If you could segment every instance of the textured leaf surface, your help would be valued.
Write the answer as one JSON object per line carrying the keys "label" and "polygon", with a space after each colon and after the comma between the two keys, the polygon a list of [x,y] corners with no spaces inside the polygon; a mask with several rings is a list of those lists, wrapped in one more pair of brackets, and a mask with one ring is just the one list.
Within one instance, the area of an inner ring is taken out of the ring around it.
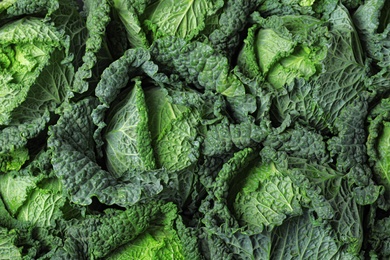
{"label": "textured leaf surface", "polygon": [[238,192],[234,204],[235,212],[243,225],[247,225],[252,230],[259,230],[260,232],[265,228],[271,229],[275,226],[281,225],[287,216],[301,215],[301,207],[299,202],[300,198],[300,191],[292,182],[288,176],[284,176],[275,168],[274,164],[259,164],[248,170],[247,177],[241,182],[242,190]]}
{"label": "textured leaf surface", "polygon": [[130,91],[130,92],[121,103],[117,104],[108,115],[109,121],[104,135],[106,143],[105,152],[107,159],[107,166],[110,171],[119,177],[125,172],[129,170],[150,170],[156,168],[151,143],[151,139],[148,127],[148,117],[144,94],[138,80]]}
{"label": "textured leaf surface", "polygon": [[166,70],[173,69],[178,73],[180,77],[184,79],[189,83],[195,84],[197,87],[217,92],[227,96],[239,96],[245,94],[245,90],[243,85],[234,74],[230,73],[230,71],[227,58],[219,54],[208,45],[200,42],[195,42],[187,44],[183,39],[172,37],[167,37],[156,40],[151,49],[152,57],[160,64],[167,66]]}
{"label": "textured leaf surface", "polygon": [[337,243],[337,239],[335,235],[328,226],[316,225],[310,221],[310,217],[307,212],[304,215],[290,219],[284,223],[284,225],[275,230],[274,234],[272,236],[273,243],[272,244],[273,249],[271,255],[272,259],[307,259],[311,258],[322,259],[333,259],[338,255],[339,249]]}
{"label": "textured leaf surface", "polygon": [[197,35],[205,26],[205,18],[209,13],[213,13],[214,3],[216,1],[196,0],[188,0],[184,1],[170,0],[160,0],[153,3],[147,7],[143,15],[143,18],[151,28],[156,27],[156,36],[163,35],[167,35],[179,37],[188,40]]}

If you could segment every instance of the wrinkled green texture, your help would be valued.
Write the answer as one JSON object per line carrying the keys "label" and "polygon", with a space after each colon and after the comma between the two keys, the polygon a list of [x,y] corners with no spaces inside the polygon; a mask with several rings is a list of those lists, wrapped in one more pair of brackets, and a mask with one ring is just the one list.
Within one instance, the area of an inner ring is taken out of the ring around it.
{"label": "wrinkled green texture", "polygon": [[390,255],[390,97],[390,0],[276,0],[194,0],[190,1],[168,0],[8,0],[0,2],[0,199],[0,259],[378,259],[388,259]]}

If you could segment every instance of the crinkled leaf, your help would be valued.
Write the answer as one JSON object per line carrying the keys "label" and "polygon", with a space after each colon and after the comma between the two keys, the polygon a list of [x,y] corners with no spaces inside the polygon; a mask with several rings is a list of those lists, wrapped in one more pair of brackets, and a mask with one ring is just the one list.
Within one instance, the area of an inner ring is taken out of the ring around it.
{"label": "crinkled leaf", "polygon": [[0,227],[0,258],[3,259],[23,259],[22,256],[21,248],[19,248],[15,245],[15,241],[18,238],[17,233],[14,229],[10,231],[3,227]]}
{"label": "crinkled leaf", "polygon": [[155,39],[161,36],[175,36],[186,40],[190,40],[199,34],[205,27],[205,21],[208,16],[214,14],[221,6],[223,2],[219,0],[208,1],[203,0],[179,1],[175,0],[158,0],[147,6],[147,7],[142,15],[142,19],[144,22],[152,31],[153,38]]}
{"label": "crinkled leaf", "polygon": [[153,59],[159,64],[164,66],[164,71],[169,72],[173,70],[183,79],[187,82],[193,84],[199,88],[217,92],[227,96],[239,96],[245,94],[245,89],[243,85],[239,80],[230,70],[227,58],[219,54],[210,46],[204,43],[193,41],[195,42],[187,43],[182,39],[174,37],[165,37],[155,41],[151,48],[151,54]]}
{"label": "crinkled leaf", "polygon": [[114,107],[106,117],[110,119],[104,134],[104,139],[106,143],[105,149],[106,163],[109,170],[118,177],[128,170],[148,170],[156,168],[153,152],[151,145],[151,139],[148,127],[148,117],[144,94],[140,85],[141,81],[136,81],[133,87],[124,99]]}
{"label": "crinkled leaf", "polygon": [[276,169],[273,163],[268,164],[258,163],[257,165],[242,172],[244,179],[239,182],[240,189],[237,194],[233,205],[237,218],[242,225],[246,225],[252,231],[260,232],[265,228],[269,230],[276,226],[281,225],[286,218],[292,216],[302,214],[300,203],[301,191],[296,187],[288,176],[285,176]]}
{"label": "crinkled leaf", "polygon": [[310,219],[310,215],[306,212],[301,216],[292,218],[287,221],[281,226],[275,229],[272,235],[272,247],[271,258],[276,259],[307,259],[311,258],[326,259],[334,259],[339,253],[338,239],[335,234],[328,225],[315,225]]}

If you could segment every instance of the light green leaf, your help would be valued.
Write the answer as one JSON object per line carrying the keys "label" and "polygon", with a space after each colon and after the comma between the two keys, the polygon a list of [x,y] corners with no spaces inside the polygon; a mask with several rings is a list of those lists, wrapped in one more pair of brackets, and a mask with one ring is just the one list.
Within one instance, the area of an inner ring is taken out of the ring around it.
{"label": "light green leaf", "polygon": [[148,115],[150,119],[148,122],[149,124],[149,128],[151,133],[152,139],[156,141],[161,133],[164,132],[167,127],[172,124],[172,122],[181,117],[182,117],[182,114],[188,112],[189,108],[185,106],[180,105],[172,104],[169,99],[166,92],[162,88],[154,87],[149,89],[145,90],[145,96],[146,102],[148,109]]}
{"label": "light green leaf", "polygon": [[175,231],[174,221],[178,216],[176,210],[172,207],[173,211],[168,212],[164,212],[163,216],[154,221],[154,223],[150,225],[146,231],[141,234],[135,239],[128,244],[121,247],[107,257],[108,260],[143,259],[141,260],[156,259],[161,259],[184,260],[183,249],[184,245],[180,240],[177,229]]}
{"label": "light green leaf", "polygon": [[286,39],[278,35],[274,30],[270,29],[262,29],[258,31],[255,44],[257,47],[257,55],[260,67],[263,73],[267,73],[272,65],[281,57],[285,57],[292,52],[295,45],[291,39]]}
{"label": "light green leaf", "polygon": [[33,225],[37,227],[42,227],[46,228],[55,225],[55,220],[61,216],[61,206],[63,206],[65,199],[62,192],[62,187],[61,182],[57,179],[53,179],[51,180],[45,181],[43,188],[36,187],[22,207],[20,207],[19,211],[16,217],[19,221],[24,221],[29,222]]}
{"label": "light green leaf", "polygon": [[106,115],[109,120],[104,136],[106,143],[105,149],[106,157],[106,163],[109,170],[118,177],[128,170],[150,170],[156,168],[151,143],[151,139],[148,127],[148,117],[144,94],[141,85],[141,81],[136,81],[134,85],[126,97],[122,101],[112,108],[113,110]]}
{"label": "light green leaf", "polygon": [[208,15],[213,12],[215,2],[219,1],[195,0],[188,0],[184,1],[172,0],[159,0],[154,2],[147,7],[143,15],[143,18],[148,26],[154,30],[155,36],[163,35],[167,35],[179,37],[188,40],[192,39],[195,36],[205,27],[205,20]]}
{"label": "light green leaf", "polygon": [[4,154],[0,154],[0,173],[5,173],[11,171],[18,171],[29,158],[29,151],[25,148],[21,148],[17,149],[12,152]]}
{"label": "light green leaf", "polygon": [[4,203],[11,214],[16,214],[21,206],[28,200],[28,197],[32,190],[36,188],[36,183],[39,179],[36,177],[31,176],[17,175],[13,172],[0,176],[0,194],[2,198]]}
{"label": "light green leaf", "polygon": [[171,121],[163,131],[159,133],[158,137],[155,141],[155,146],[154,146],[156,157],[159,167],[177,171],[182,170],[190,166],[197,161],[200,155],[200,143],[198,139],[198,126],[200,117],[197,110],[187,110],[187,112],[180,114],[180,117]]}
{"label": "light green leaf", "polygon": [[[11,112],[21,104],[26,98],[30,88],[35,82],[42,71],[49,64],[49,60],[52,54],[55,49],[61,49],[61,36],[54,27],[48,25],[41,20],[36,18],[26,18],[7,24],[0,28],[0,65],[2,72],[0,75],[0,80],[2,87],[0,93],[0,101],[3,104],[0,109],[0,125],[8,125],[12,119]],[[61,59],[56,61],[61,62]]]}
{"label": "light green leaf", "polygon": [[21,248],[18,248],[14,243],[17,238],[17,231],[15,230],[8,231],[6,228],[0,227],[0,259],[15,260],[23,259],[22,256]]}
{"label": "light green leaf", "polygon": [[143,13],[146,7],[146,3],[151,1],[145,1],[139,2],[141,6],[135,6],[137,1],[129,0],[113,0],[113,7],[115,10],[127,33],[127,38],[129,42],[132,47],[146,47],[149,45],[144,31],[142,27],[141,22],[138,16],[139,13]]}
{"label": "light green leaf", "polygon": [[248,170],[248,173],[242,172],[247,176],[240,183],[241,190],[237,193],[234,204],[235,213],[242,225],[248,225],[248,228],[253,231],[256,230],[260,232],[265,228],[271,229],[276,226],[281,225],[288,216],[301,215],[300,196],[300,190],[296,187],[288,176],[285,176],[276,169],[273,163],[265,164],[260,163]]}
{"label": "light green leaf", "polygon": [[378,154],[378,160],[375,165],[375,168],[378,175],[379,180],[380,178],[380,183],[385,186],[386,190],[389,191],[390,189],[390,122],[388,122],[384,121],[380,136],[377,140],[377,145],[376,149]]}

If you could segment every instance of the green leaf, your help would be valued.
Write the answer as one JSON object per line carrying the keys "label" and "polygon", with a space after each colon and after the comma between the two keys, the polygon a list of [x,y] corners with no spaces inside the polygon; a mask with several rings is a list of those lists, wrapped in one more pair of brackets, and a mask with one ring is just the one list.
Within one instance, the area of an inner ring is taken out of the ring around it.
{"label": "green leaf", "polygon": [[183,39],[173,37],[165,37],[155,41],[151,48],[151,54],[158,64],[165,66],[164,69],[170,75],[172,70],[188,83],[194,84],[199,88],[217,92],[230,97],[244,95],[245,89],[242,83],[230,70],[227,58],[219,54],[209,45],[195,41],[187,44]]}
{"label": "green leaf", "polygon": [[147,7],[142,15],[142,19],[148,28],[152,30],[154,39],[163,36],[173,36],[187,40],[190,40],[199,34],[205,27],[205,21],[208,16],[213,14],[221,7],[221,1],[217,0],[210,1],[202,0],[190,0],[186,1],[168,0],[158,0],[147,6]]}
{"label": "green leaf", "polygon": [[145,50],[140,48],[138,49],[130,49],[123,54],[119,59],[112,63],[110,65],[102,74],[99,83],[96,88],[95,93],[101,102],[101,103],[93,112],[92,116],[94,124],[98,126],[94,134],[94,137],[97,144],[97,148],[99,156],[102,156],[101,148],[104,144],[102,137],[102,131],[107,125],[105,121],[105,117],[108,109],[113,101],[117,98],[118,94],[126,87],[129,82],[131,76],[137,75],[138,70],[142,70],[152,77],[157,73],[157,66],[153,63],[149,61],[151,55]]}
{"label": "green leaf", "polygon": [[[20,221],[25,221],[30,223],[36,227],[42,227],[47,228],[50,226],[55,226],[55,220],[62,216],[61,208],[64,204],[65,200],[64,194],[62,192],[62,187],[61,182],[57,179],[50,179],[44,182],[44,187],[41,188],[37,187],[34,190],[28,197],[26,202],[20,208],[16,217]],[[38,184],[42,186],[42,183]]]}
{"label": "green leaf", "polygon": [[38,0],[40,1],[30,0],[15,1],[13,0],[9,1],[7,0],[4,4],[7,9],[6,12],[6,18],[17,17],[23,15],[33,15],[37,16],[38,15],[43,17],[46,16],[50,16],[54,11],[58,9],[59,5],[59,0]]}
{"label": "green leaf", "polygon": [[250,28],[244,45],[240,52],[238,59],[238,66],[243,73],[252,78],[264,78],[276,89],[282,89],[285,84],[290,84],[296,78],[301,78],[308,79],[321,72],[321,64],[326,55],[327,45],[327,29],[321,21],[311,16],[305,15],[270,16],[265,19],[256,13],[252,16],[256,24]]}
{"label": "green leaf", "polygon": [[276,229],[272,234],[272,246],[271,259],[308,259],[312,258],[321,259],[334,259],[339,253],[338,239],[335,234],[328,225],[316,225],[311,221],[311,217],[307,211],[301,216],[292,218]]}
{"label": "green leaf", "polygon": [[113,253],[108,256],[107,260],[117,260],[133,258],[140,259],[162,259],[167,258],[175,260],[184,259],[183,250],[183,246],[188,246],[181,242],[174,224],[174,220],[178,217],[177,212],[173,204],[170,204],[170,211],[164,210],[163,215],[157,219],[141,234],[135,239],[129,243],[117,249]]}
{"label": "green leaf", "polygon": [[198,136],[198,128],[200,117],[199,113],[197,109],[192,109],[186,106],[172,104],[169,97],[162,88],[155,87],[145,91],[146,101],[148,109],[149,123],[149,127],[152,138],[152,144],[158,166],[170,170],[177,171],[182,170],[196,162],[199,156],[199,148],[200,144]]}
{"label": "green leaf", "polygon": [[37,188],[37,182],[41,179],[33,176],[27,176],[19,174],[20,175],[16,175],[15,171],[4,175],[0,175],[0,193],[3,201],[9,211],[13,215],[15,215],[28,199],[29,196],[32,191]]}
{"label": "green leaf", "polygon": [[301,191],[296,187],[288,176],[285,176],[276,169],[273,163],[267,164],[263,163],[259,163],[253,167],[241,173],[246,177],[238,184],[240,188],[233,204],[237,218],[242,225],[247,225],[250,230],[260,232],[265,228],[269,230],[276,226],[281,225],[288,216],[301,215],[300,196]]}
{"label": "green leaf", "polygon": [[11,171],[18,171],[29,158],[29,153],[27,149],[25,148],[19,148],[21,149],[17,149],[12,152],[4,154],[0,154],[0,173],[5,173]]}
{"label": "green leaf", "polygon": [[357,165],[366,163],[367,159],[365,143],[366,139],[366,134],[364,129],[366,114],[367,116],[367,103],[363,100],[359,99],[347,106],[341,111],[340,115],[335,121],[335,126],[339,132],[337,136],[332,137],[328,142],[328,148],[330,152],[330,156],[336,158],[336,166],[339,171],[347,171],[351,168]]}
{"label": "green leaf", "polygon": [[388,169],[389,165],[389,158],[390,152],[389,148],[390,136],[390,128],[389,99],[385,98],[371,110],[368,119],[369,124],[368,131],[368,135],[366,144],[367,146],[367,154],[369,157],[370,166],[371,166],[373,170],[374,178],[378,183],[384,187],[384,192],[385,202],[390,195],[390,177]]}
{"label": "green leaf", "polygon": [[92,258],[90,259],[102,258],[120,246],[125,244],[131,241],[146,230],[150,225],[152,221],[156,219],[161,212],[161,204],[154,202],[146,204],[138,204],[128,208],[124,211],[111,209],[107,210],[104,214],[98,215],[92,215],[88,216],[83,219],[71,221],[65,224],[64,243],[63,247],[59,248],[53,257],[56,258],[69,259]]}
{"label": "green leaf", "polygon": [[344,7],[339,6],[336,10],[331,13],[329,34],[330,38],[328,42],[331,45],[327,49],[326,57],[320,62],[323,69],[319,75],[311,77],[309,80],[295,80],[287,89],[287,93],[277,97],[274,107],[278,109],[274,113],[279,124],[285,124],[290,125],[293,121],[298,120],[302,125],[313,127],[319,131],[338,133],[334,123],[344,109],[365,96],[365,78],[368,76],[367,71],[367,65],[363,59],[362,51],[356,30],[354,28],[348,12]]}
{"label": "green leaf", "polygon": [[[248,17],[262,2],[262,0],[251,1],[241,0],[226,0],[224,4],[223,10],[221,10],[221,14],[214,18],[213,15],[210,20],[212,27],[217,27],[210,33],[209,37],[210,41],[214,48],[228,57],[232,58],[236,48],[240,43],[240,34],[245,28],[248,22]],[[212,29],[209,22],[207,25],[206,29]],[[216,25],[213,23],[217,23]]]}
{"label": "green leaf", "polygon": [[324,64],[326,71],[319,76],[313,83],[319,86],[314,92],[314,96],[316,97],[321,108],[325,113],[324,117],[330,130],[333,130],[333,125],[336,119],[340,114],[343,108],[355,100],[361,93],[365,86],[363,82],[366,75],[366,65],[363,60],[362,51],[357,33],[354,28],[347,10],[339,6],[331,15],[330,22],[333,24],[330,31],[331,35],[331,46],[328,51]]}
{"label": "green leaf", "polygon": [[107,169],[118,177],[122,176],[127,170],[148,170],[155,169],[156,166],[151,145],[151,139],[148,127],[148,117],[144,94],[141,85],[141,81],[137,80],[132,88],[125,98],[113,108],[107,115],[109,121],[104,134],[104,138],[106,142],[105,151]]}
{"label": "green leaf", "polygon": [[[95,128],[92,118],[92,112],[96,107],[98,103],[96,99],[84,99],[74,104],[67,104],[61,117],[56,124],[50,128],[49,135],[48,146],[53,153],[52,158],[52,162],[55,175],[62,180],[64,188],[68,193],[71,201],[77,204],[88,205],[92,203],[92,197],[97,197],[100,202],[109,205],[116,204],[125,207],[133,205],[141,201],[147,201],[154,197],[163,196],[173,198],[172,193],[177,192],[179,173],[172,174],[165,169],[142,171],[136,169],[127,171],[119,178],[113,174],[103,169],[97,162],[97,158],[93,148],[95,144],[93,136]],[[177,185],[171,187],[172,183],[177,183]]]}
{"label": "green leaf", "polygon": [[390,242],[389,238],[390,232],[390,218],[386,216],[386,218],[378,220],[375,222],[370,233],[369,241],[373,248],[373,252],[380,258],[388,258],[390,255]]}
{"label": "green leaf", "polygon": [[150,1],[144,1],[124,0],[126,1],[120,0],[113,0],[112,4],[116,14],[123,25],[126,31],[127,39],[132,47],[145,47],[149,46],[149,44],[142,26],[139,15],[140,14],[144,13],[147,5]]}
{"label": "green leaf", "polygon": [[86,27],[88,31],[88,37],[85,43],[85,51],[82,58],[83,64],[77,69],[72,87],[72,91],[79,93],[83,93],[87,91],[89,87],[89,82],[95,83],[97,82],[102,71],[112,60],[111,54],[105,48],[106,43],[105,40],[105,34],[106,28],[110,20],[109,11],[110,13],[110,7],[107,0],[92,1],[86,0],[84,4],[87,14]]}
{"label": "green leaf", "polygon": [[261,142],[266,138],[270,131],[266,125],[262,124],[258,125],[253,122],[246,121],[238,124],[231,123],[225,117],[220,123],[216,124],[210,125],[206,133],[205,134],[205,138],[203,144],[203,153],[206,155],[213,155],[211,156],[227,154],[236,148],[242,149],[252,147]]}
{"label": "green leaf", "polygon": [[5,227],[0,227],[0,258],[3,259],[23,259],[22,256],[21,248],[18,248],[15,244],[15,242],[18,238],[17,231],[15,230],[8,231]]}
{"label": "green leaf", "polygon": [[277,34],[274,30],[270,29],[262,29],[258,31],[255,43],[254,43],[257,47],[256,49],[260,67],[263,73],[267,73],[272,65],[276,62],[276,60],[282,56],[286,56],[291,53],[294,47],[294,42],[289,39],[285,39]]}
{"label": "green leaf", "polygon": [[376,143],[377,160],[374,166],[374,170],[377,178],[380,184],[384,185],[387,192],[390,192],[390,123],[384,120],[380,135],[377,140]]}
{"label": "green leaf", "polygon": [[[41,20],[36,18],[21,19],[6,25],[0,28],[0,41],[1,49],[0,56],[2,72],[0,75],[0,81],[3,86],[0,95],[0,100],[3,105],[0,110],[0,125],[6,125],[12,121],[11,112],[17,108],[27,98],[29,90],[35,82],[40,74],[49,63],[50,58],[55,49],[61,49],[61,42],[62,36],[57,32],[55,28],[48,25]],[[54,59],[59,63],[62,59]]]}
{"label": "green leaf", "polygon": [[299,124],[295,124],[294,128],[287,129],[287,130],[281,133],[275,132],[270,134],[264,142],[263,141],[264,146],[272,147],[274,149],[280,152],[282,151],[287,153],[289,156],[302,158],[312,162],[322,163],[326,163],[330,161],[327,148],[326,143],[323,136],[313,131],[309,128],[300,126]]}

